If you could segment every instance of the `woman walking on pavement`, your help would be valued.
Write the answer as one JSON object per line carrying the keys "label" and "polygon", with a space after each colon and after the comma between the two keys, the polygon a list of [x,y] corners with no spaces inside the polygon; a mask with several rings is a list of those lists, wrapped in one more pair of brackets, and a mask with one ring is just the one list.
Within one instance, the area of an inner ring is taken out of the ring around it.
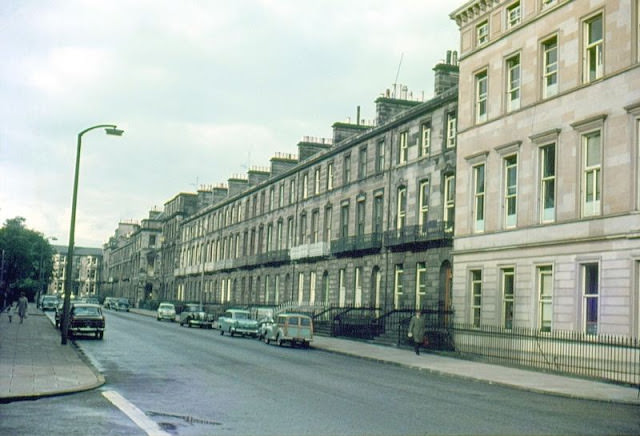
{"label": "woman walking on pavement", "polygon": [[419,350],[424,341],[425,337],[425,320],[421,317],[421,313],[419,309],[417,309],[414,316],[411,318],[408,330],[408,337],[413,338],[414,344],[414,348],[416,355],[421,354]]}
{"label": "woman walking on pavement", "polygon": [[22,325],[23,321],[23,320],[26,316],[27,309],[28,305],[28,301],[24,293],[25,292],[22,292],[18,301],[18,314],[20,318],[20,322]]}

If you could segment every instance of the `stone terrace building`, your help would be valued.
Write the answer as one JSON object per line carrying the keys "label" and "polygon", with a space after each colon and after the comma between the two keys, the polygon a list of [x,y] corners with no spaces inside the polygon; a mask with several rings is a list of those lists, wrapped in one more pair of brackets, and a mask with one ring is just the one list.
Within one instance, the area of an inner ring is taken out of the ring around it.
{"label": "stone terrace building", "polygon": [[162,225],[159,211],[151,211],[148,218],[143,220],[140,224],[132,223],[121,223],[113,236],[103,249],[106,260],[103,275],[105,279],[102,295],[107,296],[115,296],[128,298],[132,303],[151,298],[161,290],[162,277],[161,272],[160,248]]}
{"label": "stone terrace building", "polygon": [[[74,253],[72,285],[72,293],[76,296],[94,296],[99,294],[100,271],[103,264],[103,257],[101,248],[81,247],[74,247]],[[53,263],[52,278],[49,284],[48,293],[62,295],[64,292],[64,285],[66,278],[66,266],[68,251],[68,246],[53,245]]]}
{"label": "stone terrace building", "polygon": [[205,303],[267,304],[274,305],[285,303],[375,307],[388,309],[411,306],[449,305],[455,182],[457,95],[457,67],[454,54],[449,53],[446,62],[436,65],[436,96],[427,102],[412,101],[405,88],[394,94],[389,92],[376,100],[377,127],[356,123],[334,123],[332,139],[305,138],[298,145],[299,156],[275,155],[269,168],[252,168],[245,177],[233,177],[228,180],[226,197],[212,199],[211,204],[184,218],[180,225],[179,253],[174,273],[176,299],[201,301]]}
{"label": "stone terrace building", "polygon": [[472,0],[450,14],[461,28],[460,90],[457,168],[456,220],[454,254],[453,302],[457,321],[477,326],[525,327],[547,331],[565,330],[593,335],[610,334],[638,337],[640,327],[640,225],[639,132],[640,127],[639,0],[601,0],[581,1],[559,0]]}
{"label": "stone terrace building", "polygon": [[160,283],[160,288],[157,294],[157,298],[161,300],[171,300],[176,299],[175,291],[176,287],[174,275],[174,271],[177,266],[177,262],[180,244],[181,225],[184,218],[192,214],[197,210],[198,200],[197,194],[189,193],[181,193],[165,203],[163,212],[160,218],[162,227],[160,244],[161,248]]}

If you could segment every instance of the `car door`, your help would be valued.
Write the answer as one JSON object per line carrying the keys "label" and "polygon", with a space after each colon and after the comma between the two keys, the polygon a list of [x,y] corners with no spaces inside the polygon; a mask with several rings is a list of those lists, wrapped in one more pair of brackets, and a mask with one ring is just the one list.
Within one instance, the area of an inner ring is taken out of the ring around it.
{"label": "car door", "polygon": [[300,329],[300,317],[295,316],[297,317],[292,317],[289,319],[288,330],[289,328],[288,334],[290,337],[295,338],[300,338],[302,337]]}
{"label": "car door", "polygon": [[288,317],[284,316],[279,316],[277,320],[277,323],[275,323],[272,329],[272,335],[271,339],[275,340],[279,334],[281,336],[286,336],[286,325]]}

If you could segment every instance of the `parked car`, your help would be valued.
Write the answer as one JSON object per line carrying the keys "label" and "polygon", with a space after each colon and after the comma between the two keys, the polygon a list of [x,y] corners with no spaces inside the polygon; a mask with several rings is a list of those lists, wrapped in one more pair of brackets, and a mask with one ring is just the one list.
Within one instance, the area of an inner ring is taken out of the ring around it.
{"label": "parked car", "polygon": [[95,304],[85,303],[74,303],[70,310],[69,325],[68,333],[73,336],[93,334],[98,339],[103,339],[105,327],[105,319],[100,306]]}
{"label": "parked car", "polygon": [[272,341],[277,342],[281,347],[284,343],[288,343],[292,346],[299,344],[306,348],[308,348],[313,339],[313,323],[310,316],[299,314],[279,314],[276,318],[274,323],[266,326],[263,337],[264,341],[268,344]]}
{"label": "parked car", "polygon": [[213,316],[205,312],[202,306],[198,304],[186,304],[180,314],[180,326],[188,325],[188,327],[197,326],[201,328],[213,328]]}
{"label": "parked car", "polygon": [[42,300],[41,307],[43,311],[46,311],[51,310],[55,311],[59,301],[58,297],[54,295],[45,295]]}
{"label": "parked car", "polygon": [[118,298],[116,302],[114,308],[115,310],[120,311],[124,311],[129,312],[130,304],[128,299],[126,298]]}
{"label": "parked car", "polygon": [[83,299],[83,303],[84,302],[92,304],[100,304],[100,302],[99,298],[95,297],[86,297]]}
{"label": "parked car", "polygon": [[108,309],[114,309],[117,300],[113,297],[106,297],[104,300],[103,304],[103,308]]}
{"label": "parked car", "polygon": [[274,318],[271,316],[267,316],[265,317],[264,317],[258,321],[258,339],[262,340],[265,336],[267,329],[271,328],[275,322]]}
{"label": "parked car", "polygon": [[226,332],[233,336],[237,334],[244,336],[249,336],[258,337],[258,321],[250,318],[250,313],[248,310],[240,309],[228,309],[218,320],[217,324],[222,336]]}
{"label": "parked car", "polygon": [[176,310],[174,304],[167,302],[163,302],[158,305],[157,311],[157,320],[160,321],[163,319],[171,320],[169,321],[174,322],[176,319]]}

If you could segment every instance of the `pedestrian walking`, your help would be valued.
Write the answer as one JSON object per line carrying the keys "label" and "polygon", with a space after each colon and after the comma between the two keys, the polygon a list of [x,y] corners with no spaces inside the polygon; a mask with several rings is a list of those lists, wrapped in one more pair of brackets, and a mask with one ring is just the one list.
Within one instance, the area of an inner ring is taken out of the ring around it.
{"label": "pedestrian walking", "polygon": [[416,310],[415,315],[411,319],[409,324],[408,333],[408,337],[413,339],[414,344],[414,348],[416,355],[420,355],[420,346],[423,345],[425,338],[425,320],[421,316],[420,310]]}
{"label": "pedestrian walking", "polygon": [[10,304],[9,304],[6,310],[10,324],[12,321],[12,317],[14,310],[15,310],[12,303]]}
{"label": "pedestrian walking", "polygon": [[27,313],[28,301],[26,297],[24,292],[22,292],[18,301],[18,314],[20,318],[20,323],[22,324],[23,323],[23,319],[26,317]]}

